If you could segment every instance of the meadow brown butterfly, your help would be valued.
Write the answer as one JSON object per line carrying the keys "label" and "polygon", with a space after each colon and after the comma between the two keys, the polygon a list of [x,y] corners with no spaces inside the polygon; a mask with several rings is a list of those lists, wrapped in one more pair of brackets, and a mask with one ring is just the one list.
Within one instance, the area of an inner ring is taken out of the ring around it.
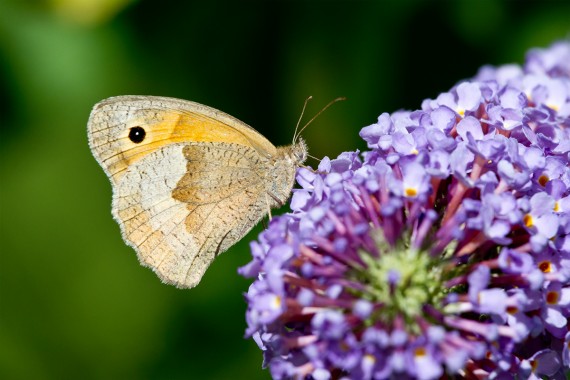
{"label": "meadow brown butterfly", "polygon": [[109,178],[113,189],[112,214],[120,226],[124,241],[134,248],[142,265],[152,268],[163,282],[182,288],[190,288],[196,286],[215,257],[229,248],[246,234],[270,209],[285,204],[291,192],[297,167],[302,165],[307,157],[307,146],[301,138],[294,138],[292,146],[276,147],[250,126],[218,110],[193,102],[171,98],[148,96],[119,96],[103,100],[94,106],[88,122],[88,141],[94,156]]}

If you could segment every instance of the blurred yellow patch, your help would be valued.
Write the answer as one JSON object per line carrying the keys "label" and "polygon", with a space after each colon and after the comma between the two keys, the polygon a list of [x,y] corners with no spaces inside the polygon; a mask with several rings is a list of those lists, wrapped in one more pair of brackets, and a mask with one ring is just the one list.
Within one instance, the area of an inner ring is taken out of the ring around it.
{"label": "blurred yellow patch", "polygon": [[405,188],[404,192],[406,197],[414,197],[418,194],[417,189],[413,188]]}
{"label": "blurred yellow patch", "polygon": [[88,26],[101,24],[106,22],[115,16],[129,4],[136,0],[47,0],[53,8],[55,12],[67,20],[71,22]]}

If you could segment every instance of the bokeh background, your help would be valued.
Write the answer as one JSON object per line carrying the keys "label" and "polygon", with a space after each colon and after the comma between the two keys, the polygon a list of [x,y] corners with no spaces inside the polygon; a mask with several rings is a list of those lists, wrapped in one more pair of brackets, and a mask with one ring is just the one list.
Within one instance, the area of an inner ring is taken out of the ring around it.
{"label": "bokeh background", "polygon": [[381,112],[419,108],[421,101],[451,87],[457,81],[474,75],[482,64],[522,63],[525,51],[568,36],[570,29],[570,7],[566,1],[456,1],[452,2],[404,1],[275,1],[73,0],[0,0],[0,379],[268,379],[268,372],[261,369],[262,355],[252,340],[243,339],[245,327],[243,294],[251,281],[239,277],[235,270],[249,261],[248,241],[254,239],[261,226],[214,263],[198,287],[185,292],[162,284],[150,270],[139,266],[134,252],[122,243],[118,227],[110,215],[111,187],[90,153],[86,138],[86,124],[91,107],[99,100],[113,95],[138,94],[171,96],[197,101],[225,111],[255,127],[276,144],[289,144],[304,98],[314,96],[306,114],[310,116],[335,97],[346,96],[349,100],[333,105],[303,133],[313,155],[334,157],[342,151],[365,148],[358,136],[359,129],[374,122]]}

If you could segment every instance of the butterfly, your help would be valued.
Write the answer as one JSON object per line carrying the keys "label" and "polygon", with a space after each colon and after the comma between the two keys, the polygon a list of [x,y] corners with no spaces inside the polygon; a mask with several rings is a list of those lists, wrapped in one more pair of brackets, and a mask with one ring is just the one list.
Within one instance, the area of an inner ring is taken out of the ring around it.
{"label": "butterfly", "polygon": [[173,98],[149,96],[118,96],[103,100],[94,106],[88,121],[88,140],[92,153],[109,178],[113,188],[112,215],[119,225],[125,242],[134,248],[142,265],[150,267],[162,281],[180,288],[191,288],[197,285],[213,260],[247,234],[271,209],[284,205],[291,193],[297,168],[303,165],[308,155],[307,147],[303,139],[296,133],[292,145],[277,148],[253,128],[231,116],[213,108],[193,102]]}

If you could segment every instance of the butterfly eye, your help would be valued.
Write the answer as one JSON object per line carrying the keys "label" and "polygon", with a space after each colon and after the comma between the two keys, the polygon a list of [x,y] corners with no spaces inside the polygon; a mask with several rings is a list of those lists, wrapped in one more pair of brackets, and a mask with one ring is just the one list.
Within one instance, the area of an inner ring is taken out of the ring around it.
{"label": "butterfly eye", "polygon": [[137,144],[143,141],[145,137],[146,133],[144,129],[140,126],[136,126],[131,128],[129,134],[129,138],[133,143],[137,143]]}

